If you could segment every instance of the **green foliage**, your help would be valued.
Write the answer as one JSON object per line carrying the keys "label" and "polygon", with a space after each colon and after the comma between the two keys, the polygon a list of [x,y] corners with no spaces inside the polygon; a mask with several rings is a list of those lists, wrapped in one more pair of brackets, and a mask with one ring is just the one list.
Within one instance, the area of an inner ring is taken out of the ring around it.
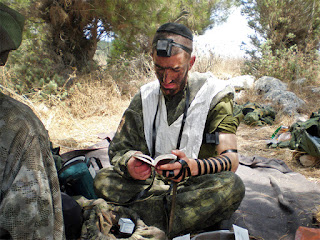
{"label": "green foliage", "polygon": [[[151,44],[154,33],[159,26],[167,22],[178,22],[186,25],[193,31],[200,34],[207,28],[215,24],[225,20],[228,15],[228,10],[237,3],[235,0],[201,0],[197,1],[189,0],[184,1],[176,0],[159,0],[157,1],[152,1],[152,4],[149,3],[149,7],[145,7],[145,3],[144,1],[141,7],[141,12],[139,12],[140,7],[135,7],[133,15],[140,21],[130,22],[130,19],[126,19],[125,26],[127,27],[117,27],[118,23],[114,23],[114,31],[116,40],[112,42],[114,44],[110,54],[110,63],[116,62],[121,58],[133,57],[136,53],[148,53],[151,48]],[[133,16],[131,20],[136,20]]]}
{"label": "green foliage", "polygon": [[313,81],[316,77],[317,65],[319,62],[319,56],[317,52],[320,41],[320,2],[317,0],[292,0],[288,1],[270,0],[241,0],[243,7],[243,11],[248,17],[249,25],[258,34],[250,37],[251,43],[255,48],[247,52],[252,59],[247,65],[245,72],[254,74],[258,76],[267,75],[280,78],[280,79],[289,81],[303,77]]}
{"label": "green foliage", "polygon": [[[320,38],[320,2],[317,0],[292,0],[288,1],[270,0],[241,0],[243,7],[243,12],[248,16],[249,26],[259,34],[263,42],[267,40],[271,40],[269,44],[273,52],[281,48],[289,48],[296,45],[299,51],[306,52],[319,48]],[[262,42],[255,38],[252,43],[259,48]]]}
{"label": "green foliage", "polygon": [[270,40],[265,43],[261,45],[261,57],[252,59],[246,62],[245,68],[243,70],[245,74],[250,74],[254,75],[258,78],[264,76],[271,76],[287,82],[293,81],[301,78],[305,78],[311,82],[315,82],[319,76],[318,76],[320,69],[320,61],[318,53],[310,54],[306,54],[298,50],[296,45],[289,48],[276,49],[274,53],[271,46],[271,42]]}
{"label": "green foliage", "polygon": [[64,79],[58,75],[58,71],[56,71],[55,62],[43,51],[43,47],[40,42],[28,40],[24,40],[22,44],[18,50],[11,52],[9,60],[5,67],[10,73],[11,78],[10,81],[12,86],[11,87],[20,94],[24,94],[37,91],[44,91],[45,94],[58,94],[58,86],[62,86],[64,83]]}
{"label": "green foliage", "polygon": [[225,20],[228,10],[235,4],[235,0],[201,0],[197,1],[189,0],[184,1],[176,0],[159,0],[153,1],[141,1],[141,4],[135,7],[133,12],[121,12],[120,15],[125,16],[133,16],[124,20],[124,25],[122,25],[117,22],[112,23],[116,39],[115,45],[111,53],[111,59],[124,54],[131,56],[138,53],[147,53],[150,49],[153,36],[157,28],[162,24],[169,22],[178,22],[184,24],[190,28],[191,30],[200,34],[207,28],[218,22]]}
{"label": "green foliage", "polygon": [[123,0],[116,1],[104,0],[79,1],[61,0],[39,0],[40,17],[50,25],[50,34],[46,34],[51,38],[51,45],[54,51],[63,55],[63,60],[66,65],[76,66],[80,71],[88,62],[92,60],[97,47],[97,42],[105,36],[114,37],[116,41],[111,53],[111,57],[119,58],[121,52],[128,56],[139,53],[145,53],[149,51],[151,39],[156,29],[162,24],[169,21],[184,23],[194,31],[200,32],[218,20],[210,17],[215,12],[223,13],[219,16],[226,16],[225,12],[233,5],[236,0],[200,0],[196,1],[190,0],[183,1],[179,0],[137,0],[133,1]]}
{"label": "green foliage", "polygon": [[43,98],[46,99],[51,95],[55,95],[62,99],[67,96],[67,90],[62,88],[66,81],[66,78],[61,73],[56,61],[54,61],[50,53],[45,50],[43,40],[35,38],[33,39],[24,39],[20,47],[16,50],[11,52],[7,63],[4,68],[7,73],[7,77],[5,79],[6,85],[19,94],[23,94],[36,93]]}
{"label": "green foliage", "polygon": [[65,97],[65,91],[60,90],[65,82],[65,78],[61,74],[61,63],[59,66],[57,59],[53,58],[54,54],[46,48],[46,37],[44,33],[46,32],[46,26],[43,21],[36,19],[32,9],[32,1],[23,0],[16,0],[14,1],[5,1],[4,3],[8,6],[20,12],[26,17],[22,43],[18,49],[10,52],[7,64],[4,68],[4,78],[0,79],[2,84],[10,88],[20,94],[37,93],[45,98],[51,94],[63,96]]}
{"label": "green foliage", "polygon": [[119,39],[116,39],[112,41],[112,46],[111,46],[109,54],[108,53],[107,60],[108,64],[115,64],[115,63],[123,60],[124,59],[129,59],[135,56],[135,52],[132,50],[127,49],[126,51],[123,50],[127,48],[127,43]]}
{"label": "green foliage", "polygon": [[[229,8],[236,0],[202,0],[196,1],[188,0],[184,1],[176,0],[137,0],[133,1],[123,0],[118,1],[102,0],[92,0],[88,1],[80,0],[75,1],[67,0],[42,0],[38,1],[28,0],[4,0],[8,5],[22,13],[26,18],[24,37],[22,44],[18,50],[11,53],[8,64],[5,69],[8,73],[10,85],[19,93],[37,92],[45,96],[49,94],[65,95],[63,87],[70,74],[63,74],[64,70],[70,70],[80,72],[89,72],[97,67],[92,60],[98,46],[98,42],[106,35],[115,39],[108,47],[114,64],[123,61],[123,66],[129,65],[131,60],[135,56],[149,52],[151,39],[156,29],[162,24],[169,21],[174,21],[186,24],[192,30],[200,33],[206,28],[215,22],[224,19]],[[219,17],[212,18],[210,14],[220,12]]]}

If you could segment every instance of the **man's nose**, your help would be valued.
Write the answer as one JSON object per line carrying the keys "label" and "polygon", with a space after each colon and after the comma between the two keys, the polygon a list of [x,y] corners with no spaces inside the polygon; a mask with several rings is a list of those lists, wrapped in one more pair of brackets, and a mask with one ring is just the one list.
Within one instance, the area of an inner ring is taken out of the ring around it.
{"label": "man's nose", "polygon": [[169,73],[168,69],[166,69],[163,76],[163,82],[167,84],[171,82],[172,80],[171,74]]}

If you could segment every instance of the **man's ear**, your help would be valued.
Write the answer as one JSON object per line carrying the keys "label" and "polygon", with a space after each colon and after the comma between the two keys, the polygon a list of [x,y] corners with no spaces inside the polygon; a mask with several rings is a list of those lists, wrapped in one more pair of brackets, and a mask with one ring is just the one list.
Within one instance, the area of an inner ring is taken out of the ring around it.
{"label": "man's ear", "polygon": [[155,50],[152,50],[150,53],[151,58],[153,59],[154,58],[154,54]]}
{"label": "man's ear", "polygon": [[191,69],[195,62],[196,58],[196,56],[191,56],[189,64],[189,71]]}

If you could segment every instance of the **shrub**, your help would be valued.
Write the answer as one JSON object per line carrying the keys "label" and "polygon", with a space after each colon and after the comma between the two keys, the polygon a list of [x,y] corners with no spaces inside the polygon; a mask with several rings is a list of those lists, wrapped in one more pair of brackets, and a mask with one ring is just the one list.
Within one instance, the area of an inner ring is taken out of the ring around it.
{"label": "shrub", "polygon": [[53,59],[47,51],[44,51],[42,40],[37,40],[25,39],[22,43],[19,49],[10,53],[10,57],[5,67],[6,74],[5,79],[2,75],[2,82],[11,89],[20,94],[28,94],[37,92],[41,96],[46,99],[48,95],[66,95],[61,88],[66,83],[66,78],[61,71],[60,67]]}
{"label": "shrub", "polygon": [[274,54],[271,48],[271,44],[268,40],[266,43],[262,44],[261,49],[261,57],[254,57],[246,61],[243,71],[244,74],[252,74],[258,78],[264,76],[271,76],[279,79],[286,82],[291,82],[301,78],[306,78],[309,83],[313,83],[316,82],[319,76],[320,64],[319,54],[316,52],[303,53],[297,49],[296,45],[289,48],[276,49]]}

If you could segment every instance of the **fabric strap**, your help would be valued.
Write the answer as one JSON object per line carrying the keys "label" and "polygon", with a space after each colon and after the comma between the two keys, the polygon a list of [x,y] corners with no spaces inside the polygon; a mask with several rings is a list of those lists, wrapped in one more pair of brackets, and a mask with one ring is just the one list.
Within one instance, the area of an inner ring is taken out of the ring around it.
{"label": "fabric strap", "polygon": [[180,147],[182,134],[183,132],[183,130],[186,120],[188,109],[190,97],[190,93],[188,85],[187,84],[186,93],[186,100],[185,104],[184,113],[182,121],[180,130],[177,144],[177,149],[181,148]]}

